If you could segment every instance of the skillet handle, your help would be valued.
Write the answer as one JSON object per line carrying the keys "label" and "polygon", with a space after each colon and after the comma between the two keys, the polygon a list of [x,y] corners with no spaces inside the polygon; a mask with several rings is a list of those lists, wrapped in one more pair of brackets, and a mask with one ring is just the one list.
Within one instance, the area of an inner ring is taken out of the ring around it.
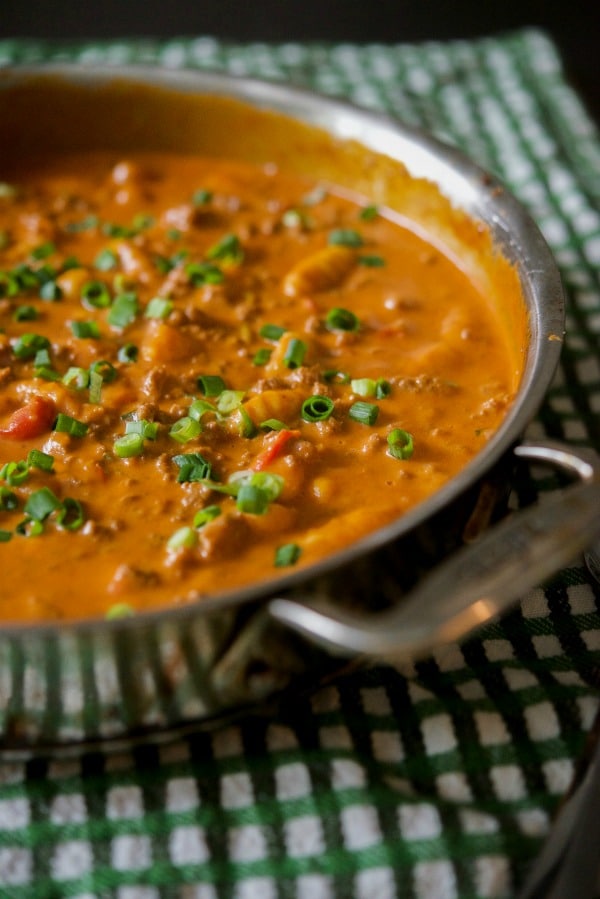
{"label": "skillet handle", "polygon": [[543,496],[540,502],[505,519],[473,543],[462,548],[439,565],[414,588],[396,608],[368,616],[353,615],[313,598],[305,604],[295,599],[274,598],[267,609],[273,618],[333,653],[346,656],[360,655],[397,660],[417,657],[437,646],[463,638],[472,630],[507,610],[519,597],[567,565],[600,535],[600,459],[595,456],[583,457],[564,445],[550,442],[544,443],[524,443],[515,448],[515,454],[521,458],[553,465],[578,478],[579,483]]}

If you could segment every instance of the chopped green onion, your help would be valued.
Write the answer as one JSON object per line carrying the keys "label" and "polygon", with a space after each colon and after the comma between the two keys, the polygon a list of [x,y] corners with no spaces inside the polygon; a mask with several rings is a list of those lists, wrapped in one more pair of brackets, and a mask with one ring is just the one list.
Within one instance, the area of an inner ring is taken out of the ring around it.
{"label": "chopped green onion", "polygon": [[91,309],[98,308],[106,308],[110,306],[111,302],[111,296],[107,286],[101,281],[89,281],[84,284],[81,290],[80,297],[84,306]]}
{"label": "chopped green onion", "polygon": [[186,266],[185,271],[192,285],[197,287],[209,284],[218,284],[224,281],[225,275],[219,267],[207,262],[205,263],[191,263]]}
{"label": "chopped green onion", "polygon": [[297,544],[289,543],[280,546],[276,548],[274,563],[275,567],[285,567],[293,565],[298,561],[301,553],[301,549]]}
{"label": "chopped green onion", "polygon": [[266,490],[248,483],[241,485],[237,494],[236,504],[239,511],[250,514],[261,515],[265,513],[268,509],[269,503],[269,498]]}
{"label": "chopped green onion", "polygon": [[11,532],[4,529],[0,529],[0,543],[5,543],[11,540],[12,538],[12,534]]}
{"label": "chopped green onion", "polygon": [[107,360],[95,360],[90,367],[90,372],[95,372],[100,374],[104,383],[111,383],[117,378],[117,371],[113,365]]}
{"label": "chopped green onion", "polygon": [[358,263],[366,267],[372,267],[372,268],[385,266],[385,262],[384,258],[378,255],[362,255],[358,257]]}
{"label": "chopped green onion", "polygon": [[377,387],[376,380],[369,378],[364,378],[360,379],[352,379],[350,383],[352,392],[363,397],[373,397],[376,395]]}
{"label": "chopped green onion", "polygon": [[144,437],[139,433],[127,433],[114,441],[113,448],[116,455],[120,458],[127,458],[139,456],[143,453],[144,447]]}
{"label": "chopped green onion", "polygon": [[265,339],[275,341],[279,340],[286,332],[287,329],[272,323],[267,323],[260,328],[259,335]]}
{"label": "chopped green onion", "polygon": [[223,379],[217,375],[200,375],[197,379],[197,386],[205,396],[214,397],[218,396],[226,389],[226,385]]}
{"label": "chopped green onion", "polygon": [[181,443],[186,443],[198,436],[202,429],[200,423],[189,416],[185,416],[174,423],[169,430],[169,434],[172,438]]}
{"label": "chopped green onion", "polygon": [[56,246],[52,241],[48,241],[34,248],[30,253],[31,258],[39,261],[44,259],[53,254],[56,250]]}
{"label": "chopped green onion", "polygon": [[230,417],[230,422],[237,423],[238,428],[238,432],[241,437],[249,438],[255,435],[256,431],[256,428],[252,419],[246,409],[241,405],[233,411]]}
{"label": "chopped green onion", "polygon": [[51,345],[49,339],[43,336],[33,333],[25,333],[18,338],[13,345],[13,352],[16,357],[22,359],[27,359],[34,358],[39,350],[44,349],[48,349]]}
{"label": "chopped green onion", "polygon": [[104,249],[96,257],[93,264],[95,268],[101,271],[108,271],[114,269],[118,263],[118,258],[115,252],[109,249]]}
{"label": "chopped green onion", "polygon": [[198,189],[193,193],[192,198],[192,203],[196,206],[206,205],[212,201],[213,195],[211,191],[204,189]]}
{"label": "chopped green onion", "polygon": [[25,504],[24,509],[25,514],[35,521],[43,521],[53,512],[61,508],[62,504],[50,488],[44,487],[30,494]]}
{"label": "chopped green onion", "polygon": [[119,348],[117,355],[118,361],[126,363],[132,363],[137,360],[139,351],[138,347],[132,343],[127,343]]}
{"label": "chopped green onion", "polygon": [[159,426],[157,422],[151,421],[144,419],[126,421],[125,428],[125,434],[134,433],[141,434],[144,439],[156,440]]}
{"label": "chopped green onion", "polygon": [[67,223],[65,230],[70,233],[76,233],[96,228],[100,222],[96,215],[88,215],[83,219],[76,222]]}
{"label": "chopped green onion", "polygon": [[72,531],[80,529],[85,521],[85,516],[81,502],[72,498],[68,497],[63,500],[61,509],[57,512],[56,521],[58,526],[64,529]]}
{"label": "chopped green onion", "polygon": [[160,297],[154,297],[149,302],[146,307],[144,314],[146,318],[155,319],[166,319],[172,310],[174,305],[172,300]]}
{"label": "chopped green onion", "polygon": [[61,374],[51,367],[43,365],[35,366],[34,373],[35,377],[38,377],[50,381],[61,381]]}
{"label": "chopped green onion", "polygon": [[216,414],[217,411],[214,405],[206,400],[202,399],[196,399],[191,404],[188,410],[188,415],[200,423],[204,415],[211,413]]}
{"label": "chopped green onion", "polygon": [[270,359],[272,353],[271,349],[265,347],[258,350],[255,354],[252,360],[253,365],[258,366],[262,366],[266,364]]}
{"label": "chopped green onion", "polygon": [[238,237],[234,234],[227,234],[220,240],[206,251],[206,258],[209,260],[217,260],[237,263],[242,261],[244,257],[244,252]]}
{"label": "chopped green onion", "polygon": [[217,408],[218,412],[224,415],[228,415],[240,406],[245,396],[245,391],[229,390],[224,390],[219,396],[217,402]]}
{"label": "chopped green onion", "polygon": [[210,479],[212,472],[212,464],[199,453],[184,453],[173,457],[173,462],[179,467],[178,483],[195,482]]}
{"label": "chopped green onion", "polygon": [[348,384],[351,380],[350,375],[347,373],[339,370],[331,369],[323,372],[323,378],[327,383]]}
{"label": "chopped green onion", "polygon": [[33,537],[41,535],[44,529],[43,522],[35,520],[31,518],[26,518],[15,526],[15,532],[24,537]]}
{"label": "chopped green onion", "polygon": [[271,431],[277,431],[288,428],[287,427],[286,423],[274,418],[273,418],[262,421],[259,426],[262,430]]}
{"label": "chopped green onion", "polygon": [[110,606],[105,615],[105,620],[116,620],[131,617],[134,615],[134,611],[129,604],[123,602],[119,602]]}
{"label": "chopped green onion", "polygon": [[73,335],[78,338],[98,339],[100,337],[100,333],[98,325],[95,321],[72,321],[70,326]]}
{"label": "chopped green onion", "polygon": [[41,299],[52,302],[59,301],[62,297],[63,293],[59,285],[53,280],[47,280],[41,287],[39,293]]}
{"label": "chopped green onion", "polygon": [[301,408],[301,415],[302,419],[308,422],[316,422],[328,419],[332,414],[334,407],[334,402],[328,397],[320,395],[313,395],[304,401]]}
{"label": "chopped green onion", "polygon": [[7,487],[3,486],[0,489],[0,510],[5,511],[12,511],[18,508],[19,501],[17,495]]}
{"label": "chopped green onion", "polygon": [[339,245],[354,248],[362,246],[364,242],[362,236],[356,231],[352,229],[346,229],[342,228],[331,231],[328,238],[328,243],[331,245]]}
{"label": "chopped green onion", "polygon": [[81,390],[88,387],[90,379],[90,375],[89,371],[80,367],[70,367],[62,378],[62,383],[69,388]]}
{"label": "chopped green onion", "polygon": [[390,382],[383,378],[379,378],[376,382],[376,392],[375,396],[379,399],[385,398],[390,395],[391,391],[391,386]]}
{"label": "chopped green onion", "polygon": [[218,517],[221,513],[221,508],[217,505],[209,505],[198,511],[194,517],[193,522],[193,527],[197,529],[201,528],[211,521]]}
{"label": "chopped green onion", "polygon": [[48,348],[40,348],[36,353],[34,359],[34,364],[37,366],[51,366],[51,360]]}
{"label": "chopped green onion", "polygon": [[33,305],[20,305],[15,310],[13,314],[13,320],[18,322],[23,321],[30,321],[35,320],[40,316],[38,311]]}
{"label": "chopped green onion", "polygon": [[379,409],[377,405],[361,401],[358,401],[351,406],[348,412],[349,417],[353,420],[359,423],[369,425],[374,425],[378,417]]}
{"label": "chopped green onion", "polygon": [[19,486],[25,482],[29,476],[29,466],[24,459],[19,461],[12,461],[5,464],[0,471],[0,477],[10,486]]}
{"label": "chopped green onion", "polygon": [[396,428],[387,435],[388,452],[391,456],[397,459],[408,459],[413,455],[414,447],[413,436],[408,432],[402,429]]}
{"label": "chopped green onion", "polygon": [[266,493],[268,501],[270,502],[278,498],[284,486],[284,481],[283,477],[274,473],[260,471],[258,472],[246,471],[233,472],[229,479],[229,485],[238,493],[242,486],[248,485],[253,487],[257,487]]}
{"label": "chopped green onion", "polygon": [[360,322],[357,316],[351,311],[341,307],[333,307],[327,314],[325,321],[326,327],[330,330],[338,330],[352,332],[357,331],[360,326]]}
{"label": "chopped green onion", "polygon": [[139,310],[138,296],[132,292],[125,292],[116,296],[108,313],[108,322],[111,326],[119,329],[123,329],[132,323],[135,319]]}
{"label": "chopped green onion", "polygon": [[183,548],[191,549],[197,544],[198,538],[196,531],[192,527],[184,526],[175,531],[171,537],[167,540],[167,548],[171,550],[185,549]]}
{"label": "chopped green onion", "polygon": [[378,213],[378,207],[374,205],[367,205],[360,210],[359,214],[359,218],[364,221],[370,221],[377,217]]}
{"label": "chopped green onion", "polygon": [[94,370],[90,370],[89,375],[89,402],[93,404],[101,404],[103,379],[100,373]]}
{"label": "chopped green onion", "polygon": [[54,426],[54,430],[57,432],[66,433],[72,436],[79,437],[84,437],[89,428],[89,425],[63,413],[59,413]]}
{"label": "chopped green onion", "polygon": [[306,344],[301,340],[293,337],[289,342],[283,358],[283,362],[288,368],[293,369],[300,367],[303,363],[307,350]]}
{"label": "chopped green onion", "polygon": [[50,454],[48,454],[36,449],[29,450],[27,457],[27,463],[30,467],[34,467],[47,472],[52,471],[54,463],[54,457]]}

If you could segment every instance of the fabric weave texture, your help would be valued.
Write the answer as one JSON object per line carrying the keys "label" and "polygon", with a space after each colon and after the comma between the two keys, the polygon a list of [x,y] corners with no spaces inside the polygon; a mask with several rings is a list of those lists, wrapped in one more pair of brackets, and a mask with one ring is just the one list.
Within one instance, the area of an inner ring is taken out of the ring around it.
{"label": "fabric weave texture", "polygon": [[[577,559],[571,567],[523,597],[515,610],[461,645],[448,646],[417,665],[379,666],[347,675],[275,714],[120,754],[93,753],[74,760],[35,760],[0,764],[0,896],[9,899],[69,897],[80,899],[429,899],[512,899],[548,830],[551,817],[568,786],[597,710],[600,681],[600,590]],[[600,448],[600,141],[595,126],[567,80],[556,48],[544,33],[530,30],[478,40],[415,45],[227,44],[212,38],[52,45],[34,41],[0,41],[0,66],[51,60],[209,69],[289,82],[339,96],[426,129],[458,147],[502,179],[531,212],[556,256],[568,295],[567,336],[559,372],[528,437],[554,437],[578,447]],[[548,471],[521,469],[515,487],[515,505],[558,485]]]}

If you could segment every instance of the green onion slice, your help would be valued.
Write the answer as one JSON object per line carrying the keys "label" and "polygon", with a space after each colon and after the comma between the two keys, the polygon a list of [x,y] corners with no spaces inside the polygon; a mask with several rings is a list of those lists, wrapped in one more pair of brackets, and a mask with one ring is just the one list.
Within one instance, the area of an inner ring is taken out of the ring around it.
{"label": "green onion slice", "polygon": [[272,350],[268,348],[264,347],[259,349],[255,354],[252,360],[252,364],[256,366],[262,366],[268,363],[272,354]]}
{"label": "green onion slice", "polygon": [[118,263],[118,258],[115,252],[109,249],[104,249],[96,257],[93,264],[95,268],[101,271],[108,271],[115,268]]}
{"label": "green onion slice", "polygon": [[52,471],[54,463],[54,457],[50,454],[48,454],[36,449],[29,450],[27,457],[27,464],[32,467],[48,472]]}
{"label": "green onion slice", "polygon": [[224,282],[225,276],[221,269],[216,265],[206,262],[202,263],[191,263],[186,266],[185,271],[192,285],[197,287],[209,284],[218,284]]}
{"label": "green onion slice", "polygon": [[244,252],[239,239],[235,234],[228,234],[208,249],[205,255],[208,260],[217,260],[238,263],[242,261],[244,257]]}
{"label": "green onion slice", "polygon": [[326,326],[329,330],[353,332],[358,330],[360,326],[360,322],[357,316],[350,310],[340,307],[333,307],[327,314],[325,321]]}
{"label": "green onion slice", "polygon": [[79,437],[84,437],[89,428],[89,425],[63,413],[59,413],[54,426],[54,430],[57,432],[66,433],[72,436]]}
{"label": "green onion slice", "polygon": [[348,412],[349,417],[356,422],[367,425],[374,425],[377,419],[379,411],[379,407],[375,404],[359,401],[351,406]]}
{"label": "green onion slice", "polygon": [[132,292],[125,292],[116,296],[108,313],[108,322],[111,326],[121,330],[125,328],[133,322],[137,316],[139,309],[139,304],[137,295]]}
{"label": "green onion slice", "polygon": [[304,421],[311,422],[316,422],[328,419],[331,415],[334,409],[334,402],[328,397],[320,395],[312,395],[303,402],[301,409],[301,416]]}
{"label": "green onion slice", "polygon": [[39,351],[45,349],[49,349],[51,345],[49,339],[41,335],[33,333],[25,333],[18,338],[13,345],[13,352],[16,357],[24,360],[34,358]]}
{"label": "green onion slice", "polygon": [[208,523],[218,517],[221,513],[221,508],[217,505],[213,504],[205,507],[197,512],[193,520],[193,527],[199,529],[203,527]]}
{"label": "green onion slice", "polygon": [[145,419],[141,419],[137,420],[128,420],[125,424],[125,434],[133,433],[140,434],[145,439],[156,440],[159,426],[157,422],[150,421]]}
{"label": "green onion slice", "polygon": [[275,341],[279,340],[286,332],[286,329],[278,325],[270,323],[267,323],[260,328],[259,335],[265,339]]}
{"label": "green onion slice", "polygon": [[15,310],[13,314],[13,320],[18,322],[23,321],[31,321],[35,320],[40,316],[38,311],[33,305],[19,305]]}
{"label": "green onion slice", "polygon": [[73,366],[68,369],[61,379],[64,385],[70,388],[80,390],[88,387],[90,379],[90,372],[87,370],[80,367]]}
{"label": "green onion slice", "polygon": [[228,415],[240,407],[245,395],[245,391],[229,390],[224,390],[219,396],[217,402],[217,408],[218,412],[224,415]]}
{"label": "green onion slice", "polygon": [[177,481],[180,483],[193,482],[197,482],[210,479],[212,475],[212,467],[210,462],[203,457],[201,453],[183,453],[173,457],[173,462],[178,466],[179,470]]}
{"label": "green onion slice", "polygon": [[413,455],[414,449],[414,443],[412,434],[405,430],[399,428],[395,428],[387,435],[388,452],[391,456],[397,459],[408,459]]}
{"label": "green onion slice", "polygon": [[306,344],[301,340],[293,337],[289,342],[283,358],[283,362],[288,368],[293,369],[300,367],[303,363],[307,350]]}
{"label": "green onion slice", "polygon": [[239,511],[250,514],[260,515],[265,514],[269,506],[269,498],[266,490],[248,483],[240,485],[237,497],[236,504]]}
{"label": "green onion slice", "polygon": [[293,565],[297,562],[301,554],[301,547],[294,543],[287,543],[276,548],[274,563],[275,567],[285,567]]}
{"label": "green onion slice", "polygon": [[145,310],[144,317],[151,319],[155,319],[166,320],[173,309],[174,305],[173,301],[167,298],[159,297],[158,296],[151,299],[147,305]]}
{"label": "green onion slice", "polygon": [[5,464],[0,471],[0,477],[10,486],[19,486],[25,482],[29,476],[29,471],[30,467],[24,459],[19,461],[12,461]]}
{"label": "green onion slice", "polygon": [[49,487],[43,487],[30,495],[25,504],[24,509],[25,514],[35,521],[43,521],[53,512],[61,508],[62,503]]}
{"label": "green onion slice", "polygon": [[370,221],[374,219],[378,216],[378,207],[375,205],[367,205],[360,210],[359,214],[359,218],[364,221]]}
{"label": "green onion slice", "polygon": [[144,438],[142,434],[138,433],[128,433],[116,439],[113,445],[114,452],[118,458],[127,458],[139,456],[143,453],[144,447]]}
{"label": "green onion slice", "polygon": [[184,444],[197,437],[202,432],[201,424],[190,416],[184,416],[174,423],[169,430],[169,435],[178,442]]}
{"label": "green onion slice", "polygon": [[191,549],[197,544],[198,538],[197,534],[193,527],[185,526],[174,532],[167,542],[167,548],[170,550],[186,549]]}
{"label": "green onion slice", "polygon": [[214,375],[204,374],[197,377],[197,386],[205,396],[212,397],[218,397],[226,388],[226,384],[220,375]]}
{"label": "green onion slice", "polygon": [[19,501],[17,495],[7,487],[3,486],[0,489],[0,510],[5,511],[12,511],[18,508]]}
{"label": "green onion slice", "polygon": [[261,430],[270,431],[277,431],[285,429],[288,427],[286,423],[280,420],[274,418],[270,418],[261,422],[259,426]]}
{"label": "green onion slice", "polygon": [[101,281],[88,281],[82,287],[80,296],[82,304],[87,308],[106,308],[110,306],[111,302],[111,296],[108,287]]}
{"label": "green onion slice", "polygon": [[356,230],[343,228],[339,229],[335,229],[329,233],[328,242],[331,245],[339,245],[353,248],[357,248],[362,246],[364,242],[363,238]]}
{"label": "green onion slice", "polygon": [[117,371],[113,365],[107,360],[95,360],[90,367],[90,372],[94,372],[100,375],[104,383],[111,383],[117,378]]}
{"label": "green onion slice", "polygon": [[61,509],[57,512],[56,521],[58,526],[66,530],[73,531],[80,529],[86,520],[82,505],[79,501],[70,497],[66,497],[63,501]]}
{"label": "green onion slice", "polygon": [[130,363],[137,361],[139,351],[137,346],[132,343],[127,343],[120,347],[117,354],[117,358],[119,362]]}
{"label": "green onion slice", "polygon": [[80,338],[98,339],[100,336],[100,331],[97,322],[93,321],[72,321],[70,325],[73,336]]}

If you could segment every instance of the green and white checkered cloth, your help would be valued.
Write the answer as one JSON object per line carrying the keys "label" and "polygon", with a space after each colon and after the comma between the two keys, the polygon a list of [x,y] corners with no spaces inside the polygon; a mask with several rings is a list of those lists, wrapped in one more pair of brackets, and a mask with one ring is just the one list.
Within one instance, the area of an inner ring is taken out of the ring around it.
{"label": "green and white checkered cloth", "polygon": [[[468,641],[406,668],[377,667],[347,676],[270,717],[119,755],[92,754],[76,760],[0,764],[0,897],[68,897],[83,899],[351,899],[485,899],[514,896],[545,835],[553,812],[567,788],[597,708],[600,682],[600,592],[579,564],[527,595],[515,611]],[[283,80],[342,96],[431,130],[504,179],[537,220],[557,257],[568,293],[568,337],[559,374],[530,436],[543,434],[600,450],[600,139],[578,97],[568,84],[555,48],[542,32],[529,31],[496,38],[417,45],[225,44],[211,38],[53,46],[33,41],[0,41],[0,65],[48,60],[197,67]],[[525,501],[554,483],[529,472],[520,478],[516,493]]]}

